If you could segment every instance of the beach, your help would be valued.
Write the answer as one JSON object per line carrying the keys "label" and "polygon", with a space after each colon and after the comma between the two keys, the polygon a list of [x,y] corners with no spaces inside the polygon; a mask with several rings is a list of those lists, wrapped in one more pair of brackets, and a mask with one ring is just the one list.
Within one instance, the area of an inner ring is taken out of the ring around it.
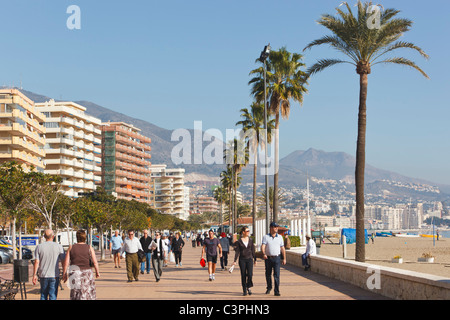
{"label": "beach", "polygon": [[[450,238],[441,238],[433,244],[433,239],[420,237],[416,238],[390,237],[376,237],[373,244],[371,240],[366,245],[366,263],[413,271],[446,277],[450,279]],[[341,258],[343,257],[343,250],[341,245],[335,244],[331,244],[326,239],[320,248],[320,255]],[[418,262],[418,258],[425,253],[431,253],[435,258],[434,263]],[[347,259],[354,259],[355,255],[355,244],[347,244]],[[394,263],[390,260],[396,256],[400,256],[404,259],[402,264]],[[339,239],[331,239],[335,242]]]}

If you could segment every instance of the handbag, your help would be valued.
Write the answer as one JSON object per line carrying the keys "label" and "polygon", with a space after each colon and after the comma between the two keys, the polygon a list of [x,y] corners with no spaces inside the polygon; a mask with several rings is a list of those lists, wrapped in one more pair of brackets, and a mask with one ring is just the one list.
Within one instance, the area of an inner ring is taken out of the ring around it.
{"label": "handbag", "polygon": [[171,263],[175,263],[175,258],[173,252],[170,252],[169,256],[169,260]]}
{"label": "handbag", "polygon": [[201,258],[200,263],[201,266],[204,267],[206,266],[206,262],[204,258]]}
{"label": "handbag", "polygon": [[143,250],[139,249],[137,253],[138,255],[138,259],[140,263],[145,262],[146,260],[146,256]]}

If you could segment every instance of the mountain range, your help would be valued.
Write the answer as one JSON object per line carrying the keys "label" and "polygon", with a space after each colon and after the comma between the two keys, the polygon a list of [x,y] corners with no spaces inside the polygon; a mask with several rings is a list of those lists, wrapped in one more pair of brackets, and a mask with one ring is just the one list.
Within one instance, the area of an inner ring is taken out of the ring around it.
{"label": "mountain range", "polygon": [[[311,149],[294,151],[280,160],[279,173],[279,180],[280,186],[294,186],[305,187],[307,175],[319,179],[339,180],[345,183],[354,183],[355,157],[343,152],[328,152],[311,148]],[[219,177],[221,171],[225,169],[225,165],[191,164],[174,165],[171,160],[171,151],[180,141],[171,141],[172,130],[162,128],[142,119],[137,119],[124,114],[106,108],[89,101],[80,100],[75,102],[87,108],[86,113],[100,119],[104,122],[124,122],[132,125],[140,129],[142,134],[152,139],[151,148],[151,162],[155,164],[167,164],[169,168],[180,167],[184,168],[188,177],[196,179],[215,179]],[[422,184],[438,187],[442,193],[450,194],[450,186],[404,176],[394,172],[376,168],[366,163],[365,176],[365,183],[369,186],[375,183],[379,189],[382,181],[395,181],[403,183]],[[36,103],[48,101],[50,97],[24,90],[20,90]],[[242,171],[243,184],[252,182],[253,172],[252,166],[249,166]],[[260,175],[257,182],[264,183],[264,177]],[[192,140],[194,131],[188,129]]]}

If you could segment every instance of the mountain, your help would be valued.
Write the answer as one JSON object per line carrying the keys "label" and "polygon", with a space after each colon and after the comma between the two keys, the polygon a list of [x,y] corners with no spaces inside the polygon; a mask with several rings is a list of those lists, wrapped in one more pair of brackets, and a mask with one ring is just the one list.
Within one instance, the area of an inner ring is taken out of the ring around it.
{"label": "mountain", "polygon": [[[295,186],[305,187],[307,174],[318,179],[340,180],[344,183],[354,184],[355,157],[343,152],[328,152],[311,148],[305,151],[301,150],[295,151],[280,160],[279,175],[280,185],[288,187]],[[151,162],[155,164],[167,164],[169,168],[178,167],[184,168],[193,182],[196,178],[204,180],[219,177],[220,172],[225,169],[225,165],[189,164],[175,165],[171,160],[172,149],[180,142],[171,140],[173,130],[165,129],[142,119],[137,119],[129,116],[106,108],[89,101],[80,100],[75,102],[86,107],[86,113],[100,119],[104,122],[117,121],[131,124],[140,129],[142,134],[152,139]],[[433,186],[437,186],[442,192],[450,194],[450,186],[404,176],[393,172],[376,168],[366,163],[365,180],[368,191],[390,193],[394,194],[401,193],[406,197],[409,191],[405,187],[388,183],[387,181],[394,181],[405,184],[421,184]],[[253,166],[248,166],[242,170],[242,183],[249,183],[253,182]],[[20,91],[36,102],[45,102],[52,98],[24,90]],[[194,132],[191,128],[189,131],[191,147],[193,144]],[[264,176],[259,174],[257,182],[264,183]],[[259,170],[263,169],[263,165],[259,164]],[[202,144],[204,148],[210,142]],[[412,194],[417,195],[417,189]],[[190,162],[193,163],[193,155]],[[269,181],[272,185],[272,177]]]}

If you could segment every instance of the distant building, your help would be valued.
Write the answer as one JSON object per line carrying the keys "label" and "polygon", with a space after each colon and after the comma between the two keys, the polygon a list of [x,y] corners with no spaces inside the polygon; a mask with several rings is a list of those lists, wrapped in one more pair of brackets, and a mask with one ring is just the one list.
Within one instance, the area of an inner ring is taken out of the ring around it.
{"label": "distant building", "polygon": [[62,187],[61,191],[66,195],[75,198],[79,197],[78,193],[93,192],[100,181],[101,177],[101,135],[100,126],[101,120],[86,114],[85,107],[73,102],[57,102],[51,100],[44,103],[36,103],[36,108],[46,116],[46,120],[44,124],[46,128],[45,149],[46,153],[45,162],[45,173],[54,175],[58,175],[62,177]]}
{"label": "distant building", "polygon": [[139,129],[130,124],[119,122],[109,122],[107,123],[102,123],[102,176],[101,184],[105,191],[114,195],[120,199],[134,200],[154,205],[153,200],[153,194],[154,190],[151,178],[150,161],[151,139],[141,134]]}
{"label": "distant building", "polygon": [[187,219],[188,215],[185,209],[185,199],[184,176],[185,170],[180,168],[168,169],[166,164],[160,164],[156,165],[154,164],[150,167],[151,171],[151,176],[154,187],[154,208],[164,214],[169,214],[174,215],[181,219]]}
{"label": "distant building", "polygon": [[202,214],[206,212],[219,212],[219,205],[215,198],[213,197],[202,195],[199,195],[195,196],[191,196],[190,201],[190,213],[193,214]]}
{"label": "distant building", "polygon": [[45,166],[44,161],[45,153],[44,148],[45,140],[44,136],[46,131],[44,125],[45,117],[35,106],[35,102],[16,89],[0,89],[0,163],[12,161],[22,164],[25,170],[29,170],[33,166],[39,171],[43,171]]}

